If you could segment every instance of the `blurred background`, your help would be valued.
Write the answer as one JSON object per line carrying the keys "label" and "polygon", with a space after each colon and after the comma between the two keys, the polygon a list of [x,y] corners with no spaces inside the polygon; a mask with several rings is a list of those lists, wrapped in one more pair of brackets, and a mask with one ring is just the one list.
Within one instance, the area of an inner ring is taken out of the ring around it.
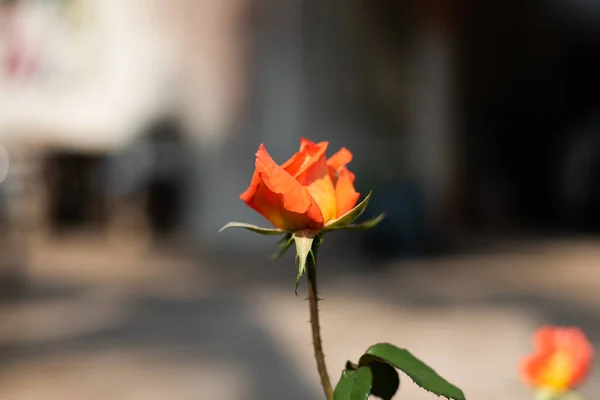
{"label": "blurred background", "polygon": [[[0,398],[8,400],[69,399],[320,399],[321,393],[312,355],[304,285],[294,297],[294,256],[270,263],[274,240],[245,232],[216,232],[231,220],[267,224],[238,199],[250,181],[256,148],[263,142],[278,163],[297,151],[299,137],[330,141],[330,154],[345,145],[355,154],[351,166],[360,193],[374,192],[366,217],[387,211],[387,218],[373,231],[328,236],[319,264],[323,334],[330,374],[335,381],[347,358],[356,360],[369,345],[386,340],[410,349],[475,400],[530,399],[532,394],[519,381],[518,364],[531,351],[530,336],[541,324],[578,325],[596,345],[600,342],[600,115],[600,2],[593,0],[476,1],[472,0],[0,0]],[[405,378],[398,398],[432,399]],[[600,372],[595,369],[581,391],[591,399],[600,391]]]}

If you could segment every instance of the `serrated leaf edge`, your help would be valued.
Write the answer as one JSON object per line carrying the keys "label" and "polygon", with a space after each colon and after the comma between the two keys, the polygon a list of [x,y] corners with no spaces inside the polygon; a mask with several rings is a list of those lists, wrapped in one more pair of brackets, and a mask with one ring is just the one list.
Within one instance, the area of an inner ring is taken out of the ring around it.
{"label": "serrated leaf edge", "polygon": [[[372,345],[368,348],[360,359],[361,359],[365,356],[369,356],[378,361],[386,363],[392,366],[400,371],[405,375],[409,377],[413,383],[422,389],[438,397],[442,397],[451,400],[466,400],[463,390],[448,381],[440,375],[427,364],[415,356],[409,351],[405,349],[400,348],[390,343],[383,342]],[[402,369],[395,366],[391,363],[384,359],[378,356],[368,353],[374,347],[379,345],[383,345],[387,345],[392,346],[405,351],[412,355],[415,358],[435,372],[438,376],[449,384],[456,388],[462,394],[462,398],[449,397],[445,395],[434,392],[424,387],[413,379],[411,376]],[[359,359],[359,366],[361,364]]]}

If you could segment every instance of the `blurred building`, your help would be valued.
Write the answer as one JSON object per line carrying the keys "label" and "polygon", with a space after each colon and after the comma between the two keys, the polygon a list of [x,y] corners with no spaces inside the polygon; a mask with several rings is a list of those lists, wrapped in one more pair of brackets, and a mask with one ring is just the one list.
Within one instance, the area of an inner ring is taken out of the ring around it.
{"label": "blurred building", "polygon": [[[380,253],[424,254],[465,231],[512,232],[532,228],[600,226],[599,195],[592,185],[598,173],[597,68],[599,63],[598,12],[590,2],[545,1],[520,2],[358,1],[304,2],[300,0],[219,1],[101,0],[40,1],[24,0],[0,2],[0,143],[14,159],[32,163],[33,178],[26,179],[16,161],[11,164],[9,177],[0,187],[6,194],[5,211],[13,204],[31,217],[13,217],[17,221],[77,221],[89,227],[121,226],[114,217],[138,212],[156,232],[184,232],[194,247],[239,249],[271,245],[260,238],[236,232],[216,236],[217,229],[229,220],[265,223],[237,199],[249,182],[255,149],[263,141],[278,162],[296,150],[299,136],[329,141],[333,150],[346,145],[356,154],[352,165],[360,192],[374,191],[371,213],[388,210],[388,217],[377,230],[356,237],[369,251]],[[29,211],[16,199],[34,199]]]}
{"label": "blurred building", "polygon": [[600,199],[593,183],[598,172],[597,155],[600,133],[597,121],[599,109],[598,80],[593,77],[600,64],[600,42],[598,32],[600,9],[595,2],[577,1],[559,1],[504,2],[500,5],[488,1],[472,8],[464,31],[461,81],[464,116],[466,203],[464,207],[468,220],[477,225],[540,228],[598,228],[598,207]]}

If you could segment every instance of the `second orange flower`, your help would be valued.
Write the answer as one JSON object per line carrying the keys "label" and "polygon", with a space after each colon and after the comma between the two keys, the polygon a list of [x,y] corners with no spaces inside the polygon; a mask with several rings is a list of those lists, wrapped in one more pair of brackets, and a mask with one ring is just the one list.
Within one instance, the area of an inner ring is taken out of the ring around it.
{"label": "second orange flower", "polygon": [[546,326],[539,329],[534,335],[533,339],[535,350],[533,354],[522,361],[521,372],[524,380],[537,389],[549,391],[553,393],[562,393],[576,388],[586,377],[590,369],[594,352],[591,344],[585,335],[580,329],[573,327],[562,327]]}

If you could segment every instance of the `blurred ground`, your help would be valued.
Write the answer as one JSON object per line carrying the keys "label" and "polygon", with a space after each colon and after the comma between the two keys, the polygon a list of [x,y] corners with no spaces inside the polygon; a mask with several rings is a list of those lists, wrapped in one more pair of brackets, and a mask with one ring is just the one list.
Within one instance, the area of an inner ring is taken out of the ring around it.
{"label": "blurred ground", "polygon": [[[30,286],[24,298],[5,301],[0,305],[0,400],[137,399],[196,399],[301,400],[322,398],[310,346],[307,303],[303,301],[304,285],[296,298],[293,289],[294,272],[291,258],[273,262],[239,256],[197,264],[169,255],[166,249],[148,252],[143,242],[100,243],[98,239],[82,236],[68,241],[36,244],[31,252]],[[372,269],[362,260],[341,263],[326,254],[321,263],[321,278],[323,334],[331,377],[336,380],[346,359],[357,359],[370,344],[385,340],[408,348],[464,390],[469,400],[531,399],[518,380],[517,368],[520,358],[530,351],[529,336],[541,323],[575,324],[584,329],[597,346],[600,339],[600,276],[594,272],[600,259],[600,248],[596,240],[563,240],[500,245],[483,253],[438,258],[425,261],[393,261]],[[437,398],[416,388],[408,379],[404,379],[399,398],[420,400]],[[600,373],[597,369],[583,390],[589,400],[600,391]]]}

